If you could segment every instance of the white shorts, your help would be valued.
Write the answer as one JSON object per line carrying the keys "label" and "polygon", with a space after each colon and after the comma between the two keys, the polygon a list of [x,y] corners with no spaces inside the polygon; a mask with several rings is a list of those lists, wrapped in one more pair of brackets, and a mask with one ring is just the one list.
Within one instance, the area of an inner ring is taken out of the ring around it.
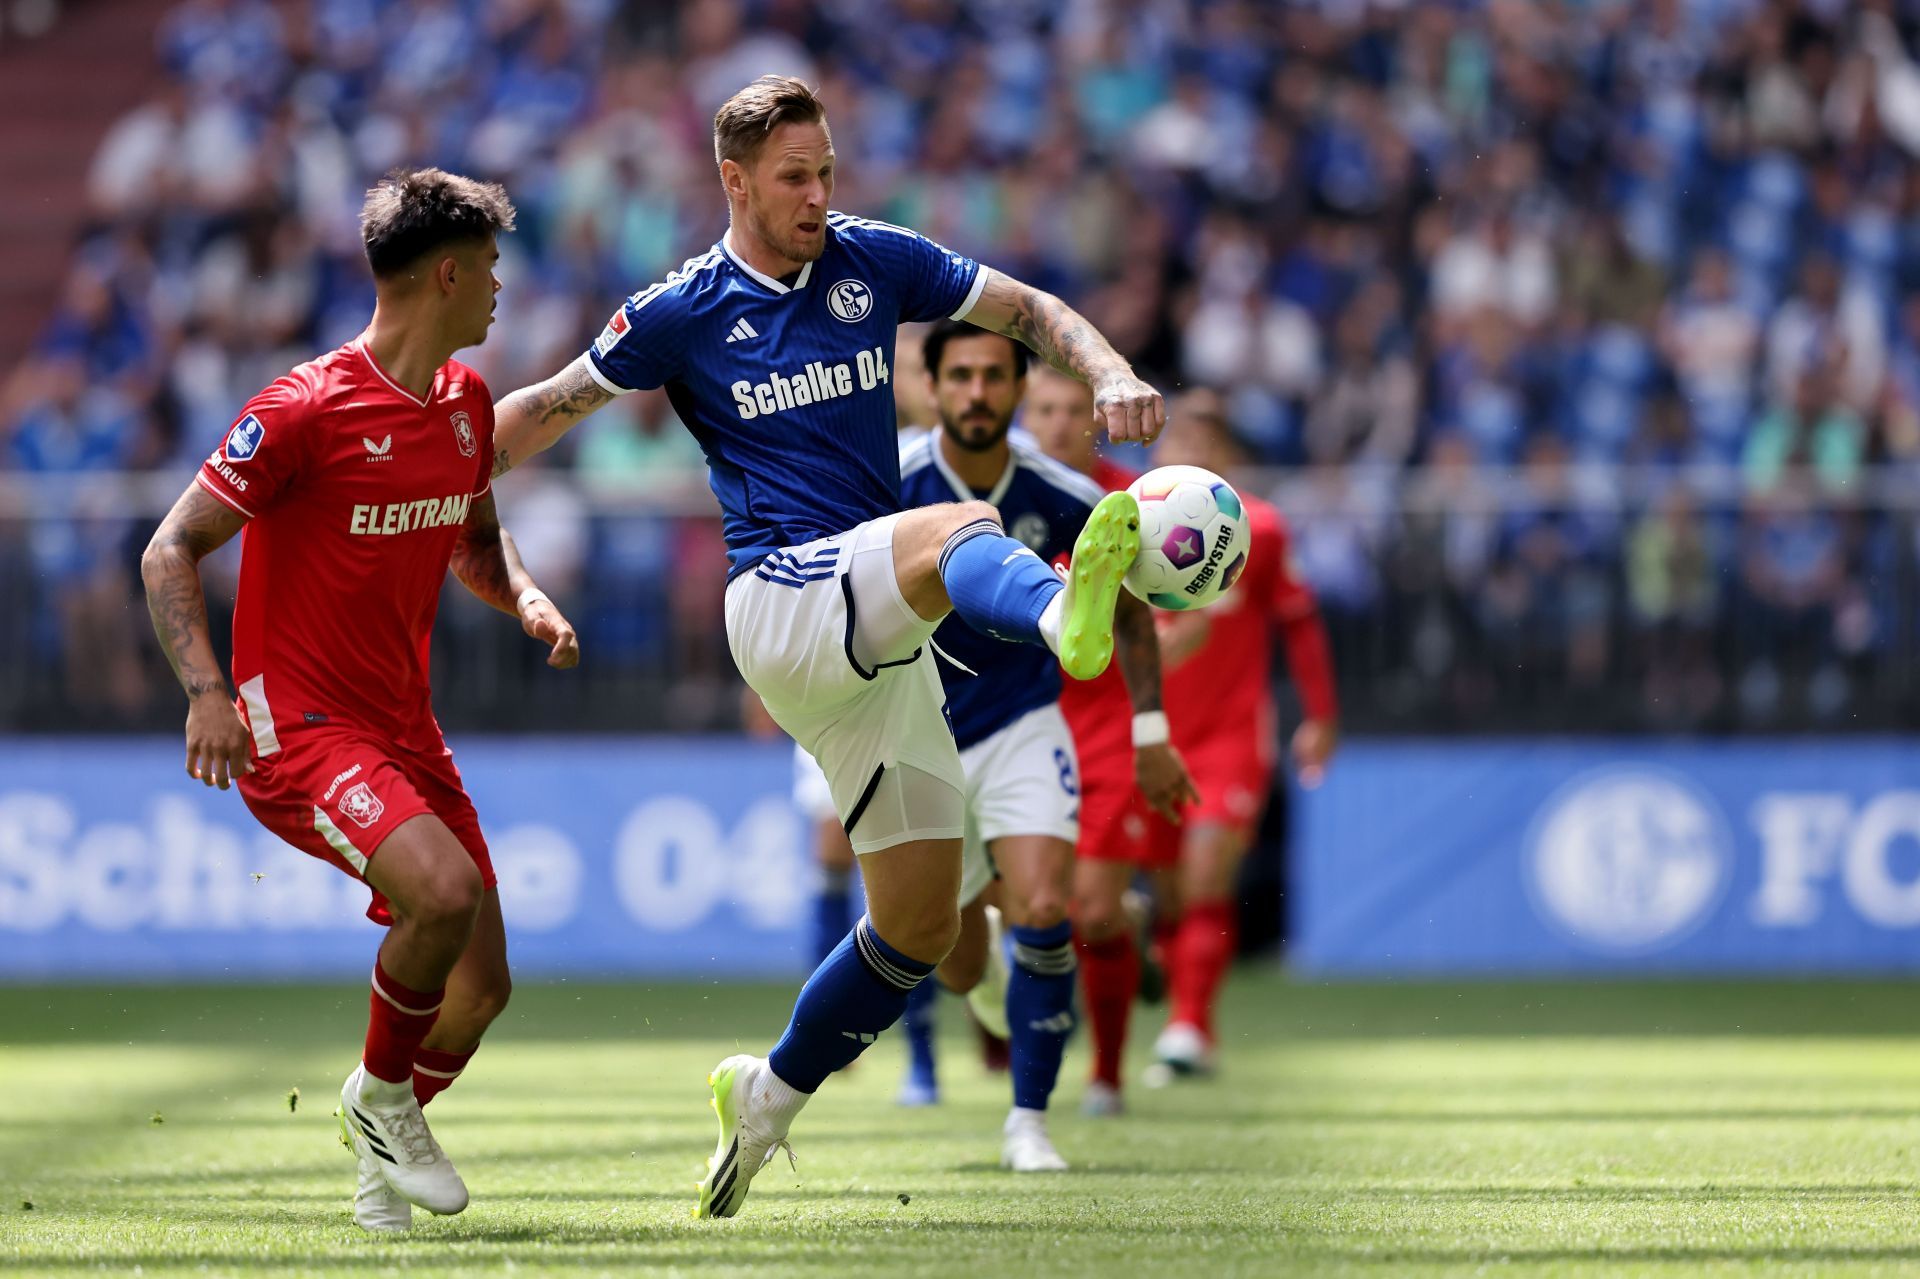
{"label": "white shorts", "polygon": [[818,761],[855,853],[868,853],[913,840],[963,837],[966,778],[945,715],[945,699],[930,643],[936,623],[919,618],[901,594],[893,568],[892,535],[901,515],[895,514],[772,555],[728,584],[724,601],[728,640],[734,662],[777,724]]}
{"label": "white shorts", "polygon": [[815,821],[837,819],[838,815],[826,777],[816,760],[802,747],[796,744],[794,750],[793,773],[791,798],[796,809],[803,815]]}
{"label": "white shorts", "polygon": [[972,901],[990,883],[996,872],[987,848],[992,841],[1011,835],[1050,835],[1076,845],[1079,834],[1080,785],[1072,734],[1057,703],[1028,713],[960,754],[967,781],[967,832],[963,849],[962,906]]}

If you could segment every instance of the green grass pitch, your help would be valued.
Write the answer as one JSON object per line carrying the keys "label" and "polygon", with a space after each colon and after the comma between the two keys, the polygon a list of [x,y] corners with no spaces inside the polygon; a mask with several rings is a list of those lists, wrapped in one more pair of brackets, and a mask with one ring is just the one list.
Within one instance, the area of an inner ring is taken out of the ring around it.
{"label": "green grass pitch", "polygon": [[352,1166],[329,1115],[355,1052],[365,996],[351,988],[0,989],[0,1272],[11,1274],[490,1274],[1102,1276],[1340,1274],[1895,1274],[1920,1268],[1920,1000],[1901,984],[1293,985],[1251,970],[1238,975],[1227,1011],[1227,1072],[1219,1081],[1131,1094],[1132,1114],[1113,1122],[1078,1117],[1083,1052],[1071,1055],[1054,1131],[1075,1172],[1017,1179],[995,1166],[1005,1083],[981,1075],[961,1035],[958,1003],[942,1002],[947,1103],[935,1112],[893,1108],[901,1049],[884,1040],[852,1074],[832,1081],[796,1125],[797,1176],[780,1159],[757,1182],[741,1217],[725,1223],[692,1220],[693,1186],[712,1141],[704,1074],[726,1052],[764,1046],[783,1020],[790,987],[525,985],[474,1067],[431,1113],[475,1193],[470,1211],[394,1239],[366,1239],[349,1224]]}

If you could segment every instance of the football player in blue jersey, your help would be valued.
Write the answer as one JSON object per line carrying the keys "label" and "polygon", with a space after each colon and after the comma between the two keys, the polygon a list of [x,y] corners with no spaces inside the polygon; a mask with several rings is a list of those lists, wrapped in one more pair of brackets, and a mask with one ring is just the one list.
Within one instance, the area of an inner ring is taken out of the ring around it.
{"label": "football player in blue jersey", "polygon": [[[1004,643],[950,616],[933,634],[954,735],[966,776],[967,832],[963,848],[962,905],[972,904],[997,874],[1012,957],[1004,998],[1010,1042],[1013,1103],[1003,1129],[1002,1164],[1016,1171],[1060,1171],[1068,1166],[1050,1142],[1045,1115],[1074,1019],[1075,954],[1067,915],[1079,832],[1079,783],[1075,743],[1059,705],[1062,682],[1057,662],[1042,648]],[[1068,556],[1106,490],[1008,432],[1026,384],[1027,350],[1006,337],[947,320],[931,329],[922,344],[941,428],[901,452],[902,497],[909,506],[984,500],[995,506],[1009,535],[1050,564]],[[1147,605],[1123,593],[1114,614],[1117,655],[1137,713],[1161,710],[1158,644]],[[1169,749],[1162,769],[1144,774],[1150,802],[1172,814],[1193,792],[1184,769]],[[966,985],[943,966],[941,978],[956,989]]]}
{"label": "football player in blue jersey", "polygon": [[1106,496],[1086,520],[1067,581],[1006,530],[989,502],[949,502],[904,509],[889,359],[898,325],[949,316],[1008,335],[1095,389],[1096,419],[1114,442],[1150,442],[1165,422],[1164,402],[1087,322],[1059,300],[898,227],[829,211],[836,159],[822,103],[802,81],[763,76],[725,102],[715,116],[715,153],[731,219],[721,242],[623,303],[585,354],[550,379],[507,396],[496,408],[499,469],[542,449],[615,394],[661,386],[703,449],[723,515],[730,567],[724,612],[732,658],[777,723],[819,760],[861,866],[869,910],[802,988],[786,1031],[767,1057],[735,1055],[709,1077],[721,1133],[697,1202],[700,1216],[732,1216],[813,1091],[895,1022],[957,938],[966,784],[928,639],[950,611],[981,632],[1050,649],[1068,676],[1092,679],[1113,655],[1113,614],[1122,579],[1138,552],[1138,505],[1125,493]]}

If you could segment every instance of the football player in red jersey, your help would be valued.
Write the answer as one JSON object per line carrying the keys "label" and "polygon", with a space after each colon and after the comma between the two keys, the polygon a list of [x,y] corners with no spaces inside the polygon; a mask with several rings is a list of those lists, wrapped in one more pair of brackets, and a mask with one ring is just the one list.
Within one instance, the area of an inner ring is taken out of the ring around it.
{"label": "football player in red jersey", "polygon": [[[514,212],[501,187],[429,169],[393,173],[366,195],[361,226],[378,298],[371,324],[354,342],[294,369],[254,396],[155,533],[141,563],[154,628],[188,696],[186,771],[222,791],[234,783],[257,820],[288,843],[365,881],[373,891],[368,916],[389,927],[375,962],[363,1059],[342,1088],[341,1130],[360,1160],[355,1219],[368,1230],[406,1230],[414,1203],[443,1215],[464,1209],[468,1191],[427,1127],[420,1106],[456,1078],[509,995],[502,916],[486,842],[430,706],[428,650],[441,587],[449,567],[478,598],[517,618],[559,669],[578,663],[575,632],[529,578],[493,507],[493,397],[474,371],[449,357],[486,337],[498,289],[496,233],[513,228]],[[233,698],[211,643],[198,561],[245,529],[234,622]]]}
{"label": "football player in red jersey", "polygon": [[[1194,786],[1170,741],[1166,716],[1156,708],[1136,708],[1117,666],[1095,679],[1064,684],[1061,702],[1081,760],[1081,821],[1071,909],[1084,999],[1093,1040],[1093,1071],[1081,1107],[1088,1115],[1105,1116],[1121,1112],[1121,1065],[1131,1007],[1140,986],[1141,958],[1123,901],[1137,870],[1147,859],[1151,794],[1171,796],[1168,819],[1179,818],[1172,804],[1197,802]],[[1098,454],[1088,427],[1093,411],[1092,394],[1084,383],[1038,368],[1030,374],[1021,423],[1053,458],[1087,475],[1110,492],[1125,489],[1138,476]]]}
{"label": "football player in red jersey", "polygon": [[[1216,997],[1237,946],[1237,910],[1233,896],[1238,870],[1262,815],[1271,784],[1278,733],[1270,671],[1272,641],[1277,630],[1306,715],[1291,739],[1293,762],[1303,785],[1317,785],[1336,746],[1337,702],[1326,636],[1313,595],[1294,570],[1284,520],[1272,506],[1241,491],[1251,537],[1248,570],[1227,594],[1205,610],[1155,613],[1166,667],[1165,692],[1173,742],[1194,773],[1201,797],[1178,827],[1156,816],[1150,823],[1148,863],[1155,871],[1158,918],[1171,992],[1170,1020],[1155,1044],[1156,1057],[1167,1076],[1209,1072],[1214,1065]],[[1154,457],[1162,465],[1188,464],[1230,476],[1244,460],[1217,393],[1197,389],[1180,398]]]}

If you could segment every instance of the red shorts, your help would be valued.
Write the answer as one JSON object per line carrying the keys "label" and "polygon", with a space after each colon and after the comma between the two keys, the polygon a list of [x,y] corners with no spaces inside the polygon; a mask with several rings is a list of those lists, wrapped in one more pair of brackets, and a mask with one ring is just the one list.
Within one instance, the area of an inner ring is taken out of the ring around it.
{"label": "red shorts", "polygon": [[1146,853],[1142,864],[1149,869],[1165,869],[1178,865],[1184,828],[1199,825],[1224,826],[1250,838],[1263,816],[1272,782],[1273,758],[1267,734],[1220,734],[1183,750],[1183,759],[1201,796],[1200,802],[1184,811],[1180,827],[1155,814],[1150,815]]}
{"label": "red shorts", "polygon": [[1130,749],[1124,771],[1116,767],[1102,767],[1088,771],[1083,757],[1081,782],[1080,835],[1076,850],[1079,859],[1139,864],[1147,852],[1148,819],[1153,813],[1133,778]]}
{"label": "red shorts", "polygon": [[[400,824],[420,815],[433,815],[445,823],[472,858],[488,888],[496,886],[496,879],[479,821],[449,750],[411,753],[351,729],[311,729],[288,735],[280,751],[252,760],[254,771],[239,780],[238,787],[250,811],[270,831],[299,850],[329,862],[364,882],[366,866],[384,841]],[[374,890],[367,917],[384,926],[394,922],[386,899]]]}

